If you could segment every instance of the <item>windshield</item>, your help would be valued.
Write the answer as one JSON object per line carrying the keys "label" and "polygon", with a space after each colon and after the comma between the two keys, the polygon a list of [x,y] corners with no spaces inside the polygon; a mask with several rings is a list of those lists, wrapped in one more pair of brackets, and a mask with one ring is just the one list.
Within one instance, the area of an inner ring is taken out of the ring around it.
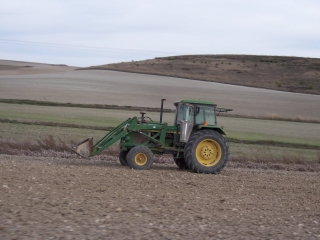
{"label": "windshield", "polygon": [[194,107],[191,105],[185,104],[183,103],[179,105],[178,113],[178,117],[177,120],[180,121],[194,122]]}
{"label": "windshield", "polygon": [[197,110],[199,111],[196,116],[196,124],[205,125],[216,125],[216,118],[215,111],[215,107],[211,106],[201,105],[196,106],[200,109]]}

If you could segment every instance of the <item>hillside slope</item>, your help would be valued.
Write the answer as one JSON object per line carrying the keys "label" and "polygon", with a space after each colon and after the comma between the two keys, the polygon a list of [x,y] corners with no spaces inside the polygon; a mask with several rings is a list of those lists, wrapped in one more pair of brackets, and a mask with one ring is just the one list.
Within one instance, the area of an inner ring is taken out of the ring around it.
{"label": "hillside slope", "polygon": [[5,76],[24,75],[43,74],[50,73],[67,72],[72,71],[76,69],[76,67],[68,66],[64,64],[50,64],[40,63],[28,62],[20,61],[4,60],[0,60],[0,76]]}
{"label": "hillside slope", "polygon": [[178,77],[183,78],[208,81],[247,86],[270,89],[311,94],[320,94],[320,59],[316,58],[287,57],[273,56],[234,55],[188,55],[186,56],[178,56],[158,58],[148,60],[117,63],[98,66],[94,66],[84,69],[93,69],[110,70],[139,73]]}

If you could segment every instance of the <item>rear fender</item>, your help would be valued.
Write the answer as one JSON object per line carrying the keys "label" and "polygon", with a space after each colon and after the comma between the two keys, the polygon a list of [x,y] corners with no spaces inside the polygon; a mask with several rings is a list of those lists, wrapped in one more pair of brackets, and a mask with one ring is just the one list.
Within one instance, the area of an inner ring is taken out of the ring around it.
{"label": "rear fender", "polygon": [[209,126],[199,125],[197,128],[197,130],[204,129],[208,129],[216,131],[223,135],[227,135],[227,134],[221,127],[217,126]]}

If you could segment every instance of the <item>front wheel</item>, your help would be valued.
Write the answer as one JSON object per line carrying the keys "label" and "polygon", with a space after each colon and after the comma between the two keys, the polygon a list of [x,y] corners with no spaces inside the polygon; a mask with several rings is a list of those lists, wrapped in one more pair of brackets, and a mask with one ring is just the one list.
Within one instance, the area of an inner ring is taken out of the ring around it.
{"label": "front wheel", "polygon": [[191,135],[188,142],[185,146],[185,156],[186,164],[195,172],[200,173],[215,174],[219,172],[224,168],[227,163],[229,159],[230,152],[229,151],[229,146],[225,138],[219,133],[215,131],[211,130],[201,130]]}
{"label": "front wheel", "polygon": [[133,148],[128,152],[127,159],[128,166],[134,169],[141,169],[139,170],[149,169],[153,163],[154,160],[152,151],[147,147],[145,146],[137,146]]}

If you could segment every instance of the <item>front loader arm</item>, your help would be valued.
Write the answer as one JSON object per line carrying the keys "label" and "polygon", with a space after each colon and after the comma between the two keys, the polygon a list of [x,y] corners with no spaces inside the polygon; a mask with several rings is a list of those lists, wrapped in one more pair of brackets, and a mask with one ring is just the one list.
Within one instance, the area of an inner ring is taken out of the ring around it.
{"label": "front loader arm", "polygon": [[76,153],[83,157],[88,157],[96,155],[100,153],[120,139],[128,134],[128,131],[127,126],[133,124],[134,126],[137,122],[137,118],[135,116],[134,118],[130,118],[119,125],[118,126],[108,133],[93,146],[93,138],[89,138],[85,140],[76,146],[74,150]]}

